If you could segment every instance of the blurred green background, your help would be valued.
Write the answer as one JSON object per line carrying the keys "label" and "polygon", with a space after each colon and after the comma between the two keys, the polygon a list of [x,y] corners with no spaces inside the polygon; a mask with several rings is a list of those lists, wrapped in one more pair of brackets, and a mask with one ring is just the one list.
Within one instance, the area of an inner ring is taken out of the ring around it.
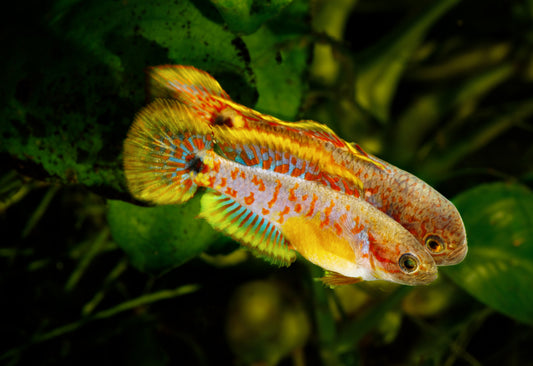
{"label": "blurred green background", "polygon": [[[533,1],[385,0],[208,0],[34,1],[14,3],[5,12],[0,35],[2,41],[0,107],[0,363],[8,365],[122,365],[522,365],[533,364],[533,52]],[[127,193],[121,166],[122,143],[135,113],[146,103],[144,67],[165,64],[193,65],[212,74],[235,101],[287,120],[311,119],[326,123],[345,139],[427,181],[456,204],[466,224],[470,250],[463,264],[440,269],[439,279],[430,286],[413,288],[381,283],[366,283],[329,289],[314,280],[322,271],[300,260],[289,268],[276,268],[252,256],[196,218],[199,208],[198,197],[181,206],[144,207]]]}

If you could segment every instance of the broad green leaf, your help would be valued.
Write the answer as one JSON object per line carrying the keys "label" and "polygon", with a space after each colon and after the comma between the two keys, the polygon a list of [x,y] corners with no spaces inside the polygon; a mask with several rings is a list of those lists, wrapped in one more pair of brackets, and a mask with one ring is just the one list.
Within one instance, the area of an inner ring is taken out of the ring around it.
{"label": "broad green leaf", "polygon": [[400,78],[407,64],[416,48],[420,43],[428,30],[437,20],[460,0],[443,0],[430,2],[429,6],[418,16],[401,25],[397,30],[392,32],[374,47],[367,51],[359,57],[355,85],[356,91],[355,99],[359,104],[382,122],[386,122],[389,118],[389,108]]}
{"label": "broad green leaf", "polygon": [[262,112],[267,113],[286,120],[294,120],[299,109],[305,88],[303,81],[303,75],[306,70],[310,49],[309,45],[302,42],[302,37],[309,31],[303,19],[308,15],[308,5],[302,1],[295,1],[283,11],[279,18],[273,20],[252,35],[242,37],[249,52],[252,67],[254,71],[255,79],[259,97],[255,108]]}
{"label": "broad green leaf", "polygon": [[286,6],[292,2],[292,0],[273,0],[269,1],[253,0],[211,0],[218,10],[228,25],[229,29],[237,33],[250,34],[254,32],[266,21],[277,14]]}
{"label": "broad green leaf", "polygon": [[450,267],[442,268],[442,272],[446,273],[461,287],[480,301],[510,317],[533,325],[533,193],[525,187],[514,184],[497,183],[480,186],[460,195],[454,201],[464,220],[469,242],[469,252],[463,263]]}
{"label": "broad green leaf", "polygon": [[222,236],[214,231],[207,222],[196,217],[200,208],[199,195],[183,205],[174,205],[151,207],[142,207],[119,201],[109,200],[108,220],[113,238],[117,243],[128,255],[133,265],[143,271],[159,273],[179,266],[202,252]]}

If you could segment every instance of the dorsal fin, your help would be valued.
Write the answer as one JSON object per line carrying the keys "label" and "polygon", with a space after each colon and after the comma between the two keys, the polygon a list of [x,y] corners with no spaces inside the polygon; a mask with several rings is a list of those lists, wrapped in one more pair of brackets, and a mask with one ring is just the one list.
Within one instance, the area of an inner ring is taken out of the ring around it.
{"label": "dorsal fin", "polygon": [[286,240],[277,227],[272,223],[260,215],[243,206],[234,200],[226,196],[213,191],[210,191],[205,193],[201,200],[201,210],[200,217],[204,218],[216,229],[221,231],[251,249],[255,254],[260,256],[275,264],[286,266],[290,265],[296,258],[296,252],[290,249]]}
{"label": "dorsal fin", "polygon": [[288,128],[297,130],[313,138],[316,138],[321,140],[332,144],[336,147],[345,147],[346,142],[337,136],[335,132],[325,125],[311,120],[301,120],[301,121],[289,123],[285,122],[282,124]]}
{"label": "dorsal fin", "polygon": [[371,163],[381,170],[383,170],[387,167],[382,162],[370,155],[362,149],[362,147],[356,143],[347,143],[347,145],[351,152],[359,158],[363,160],[367,161]]}
{"label": "dorsal fin", "polygon": [[211,119],[212,115],[225,107],[225,101],[230,101],[231,99],[216,80],[206,72],[195,68],[191,66],[175,65],[164,65],[160,66],[147,68],[147,93],[150,100],[157,98],[167,98],[174,99],[183,103],[194,109],[204,118]]}
{"label": "dorsal fin", "polygon": [[215,78],[206,72],[191,66],[177,65],[163,65],[147,68],[148,86],[149,95],[153,98],[169,98],[178,99],[182,98],[179,94],[183,93],[190,94],[208,93],[230,100],[229,96],[222,88]]}

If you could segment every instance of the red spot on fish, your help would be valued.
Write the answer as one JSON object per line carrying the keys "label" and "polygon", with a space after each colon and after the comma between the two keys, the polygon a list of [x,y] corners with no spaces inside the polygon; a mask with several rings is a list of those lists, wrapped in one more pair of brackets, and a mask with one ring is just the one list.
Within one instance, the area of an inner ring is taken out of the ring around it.
{"label": "red spot on fish", "polygon": [[250,192],[250,195],[244,198],[244,200],[245,204],[249,205],[253,204],[255,200],[254,196],[254,192]]}
{"label": "red spot on fish", "polygon": [[318,198],[313,192],[313,198],[310,204],[310,208],[306,216],[312,216],[314,212],[316,202]]}
{"label": "red spot on fish", "polygon": [[330,206],[325,209],[324,211],[325,217],[323,221],[321,223],[321,228],[327,225],[329,225],[330,221],[330,216],[335,205],[335,203],[332,199],[330,202]]}
{"label": "red spot on fish", "polygon": [[296,213],[300,213],[302,208],[301,204],[295,204],[294,209],[294,210]]}
{"label": "red spot on fish", "polygon": [[226,186],[227,182],[227,179],[224,177],[221,178],[220,187],[222,187]]}
{"label": "red spot on fish", "polygon": [[277,221],[281,224],[284,222],[284,217],[282,217],[290,212],[290,208],[287,206],[286,205],[283,211],[279,213],[280,217],[281,218]]}
{"label": "red spot on fish", "polygon": [[242,170],[240,175],[243,180],[246,179],[246,176],[244,172]]}
{"label": "red spot on fish", "polygon": [[237,194],[237,191],[236,190],[231,188],[232,187],[227,187],[226,192],[225,190],[225,194],[226,194],[234,198],[236,198]]}
{"label": "red spot on fish", "polygon": [[306,194],[302,196],[302,201],[306,201],[308,197],[308,195]]}
{"label": "red spot on fish", "polygon": [[336,233],[338,236],[342,235],[343,229],[342,231],[342,227],[337,223],[334,223],[334,227],[336,231]]}
{"label": "red spot on fish", "polygon": [[280,181],[281,180],[276,180],[276,186],[273,195],[272,199],[268,202],[268,206],[270,209],[274,205],[277,200],[280,189],[282,185]]}
{"label": "red spot on fish", "polygon": [[264,208],[262,208],[262,213],[263,215],[267,215],[271,212],[270,211]]}
{"label": "red spot on fish", "polygon": [[258,191],[265,191],[265,186],[262,180],[255,175],[254,175],[252,179],[252,183],[256,185],[258,185]]}
{"label": "red spot on fish", "polygon": [[212,170],[216,173],[218,173],[220,169],[220,163],[221,165],[220,161],[216,160],[213,163],[213,165]]}
{"label": "red spot on fish", "polygon": [[239,172],[239,170],[240,169],[236,168],[229,174],[231,174],[231,178],[234,180],[236,179]]}
{"label": "red spot on fish", "polygon": [[291,201],[296,201],[297,199],[297,197],[294,192],[298,187],[299,186],[297,182],[289,191],[289,195],[288,200]]}

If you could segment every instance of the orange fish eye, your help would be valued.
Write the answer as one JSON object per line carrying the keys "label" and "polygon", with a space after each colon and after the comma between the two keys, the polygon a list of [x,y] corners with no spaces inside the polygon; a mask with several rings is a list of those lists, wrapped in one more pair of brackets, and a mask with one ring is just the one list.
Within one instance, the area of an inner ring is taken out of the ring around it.
{"label": "orange fish eye", "polygon": [[404,253],[400,258],[398,262],[400,267],[402,271],[408,274],[415,272],[418,268],[419,266],[419,262],[417,258],[413,254],[409,253]]}
{"label": "orange fish eye", "polygon": [[425,238],[425,244],[427,248],[432,252],[430,253],[436,254],[441,253],[446,248],[445,244],[443,240],[440,236],[434,235],[430,235]]}

